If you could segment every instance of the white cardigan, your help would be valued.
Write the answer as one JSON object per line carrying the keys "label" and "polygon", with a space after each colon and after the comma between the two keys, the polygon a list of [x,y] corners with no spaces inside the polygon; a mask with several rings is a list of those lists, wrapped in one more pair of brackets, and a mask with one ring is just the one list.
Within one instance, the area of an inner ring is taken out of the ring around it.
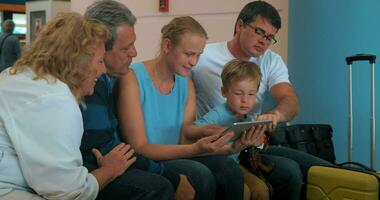
{"label": "white cardigan", "polygon": [[77,102],[67,85],[58,80],[54,81],[53,77],[47,77],[48,81],[44,79],[33,80],[34,74],[30,69],[16,75],[9,75],[9,69],[0,73],[0,195],[14,189],[33,191],[45,198],[52,199],[96,199],[99,188],[96,178],[83,167],[82,157],[79,149],[83,132],[83,125],[81,113]]}

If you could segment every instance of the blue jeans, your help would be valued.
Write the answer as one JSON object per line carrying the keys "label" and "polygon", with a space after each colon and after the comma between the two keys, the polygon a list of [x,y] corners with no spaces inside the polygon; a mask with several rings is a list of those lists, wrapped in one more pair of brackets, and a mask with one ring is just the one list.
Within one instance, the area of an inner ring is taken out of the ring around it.
{"label": "blue jeans", "polygon": [[216,197],[215,199],[222,200],[226,199],[231,200],[236,200],[243,199],[244,187],[244,178],[239,165],[231,158],[227,156],[208,156],[206,157],[200,157],[192,158],[190,159],[195,160],[205,165],[211,170],[216,181],[217,186]]}
{"label": "blue jeans", "polygon": [[176,159],[174,160],[162,161],[166,168],[174,172],[181,174],[186,175],[189,181],[193,187],[196,192],[195,199],[200,200],[208,200],[215,199],[216,188],[216,184],[212,172],[206,166],[201,163],[192,160],[184,159]]}
{"label": "blue jeans", "polygon": [[122,175],[117,178],[112,182],[105,187],[99,194],[97,199],[111,200],[118,199],[122,200],[126,199],[130,200],[145,199],[154,200],[158,199],[165,200],[169,200],[174,199],[175,195],[173,188],[170,182],[165,178],[159,175],[140,170],[138,169],[133,168],[129,169]]}
{"label": "blue jeans", "polygon": [[237,163],[227,156],[208,156],[204,157],[200,157],[185,159],[181,159],[166,161],[162,162],[166,167],[178,173],[186,175],[196,191],[196,199],[203,199],[207,200],[220,199],[236,199],[238,200],[243,199],[243,176]]}
{"label": "blue jeans", "polygon": [[261,158],[263,162],[267,164],[272,163],[275,165],[273,171],[268,174],[267,178],[274,188],[274,199],[283,199],[296,200],[300,199],[301,190],[307,174],[309,168],[314,165],[332,165],[329,162],[304,152],[285,147],[270,146],[267,154],[261,154]]}
{"label": "blue jeans", "polygon": [[[155,174],[145,171],[131,167],[123,174],[107,185],[104,189],[100,191],[98,195],[97,200],[125,200],[123,199],[135,200],[139,199],[140,200],[154,200],[158,199],[163,200],[170,200],[175,198],[175,192],[172,185],[169,180],[160,175]],[[90,172],[98,167],[92,163],[88,163],[84,162],[84,165]]]}

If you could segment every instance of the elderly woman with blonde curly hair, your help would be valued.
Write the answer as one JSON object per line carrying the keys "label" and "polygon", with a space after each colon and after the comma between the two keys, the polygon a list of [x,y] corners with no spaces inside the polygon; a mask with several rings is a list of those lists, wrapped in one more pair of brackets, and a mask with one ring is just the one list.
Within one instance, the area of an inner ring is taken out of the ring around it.
{"label": "elderly woman with blonde curly hair", "polygon": [[83,131],[82,115],[78,105],[83,103],[83,96],[93,94],[95,81],[105,70],[103,59],[105,51],[104,43],[110,37],[110,33],[104,25],[94,20],[87,19],[79,14],[73,13],[62,13],[47,23],[38,36],[13,67],[7,69],[0,74],[0,199],[95,199],[98,192],[128,168],[135,160],[132,156],[133,152],[128,145],[122,144],[109,153],[103,156],[94,148],[93,152],[98,160],[99,168],[89,173],[86,168],[82,166],[82,158],[79,148]]}

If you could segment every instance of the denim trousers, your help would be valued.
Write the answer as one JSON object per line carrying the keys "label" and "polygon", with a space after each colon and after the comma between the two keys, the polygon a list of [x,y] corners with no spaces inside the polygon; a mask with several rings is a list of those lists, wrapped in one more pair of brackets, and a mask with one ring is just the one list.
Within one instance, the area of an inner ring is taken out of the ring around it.
{"label": "denim trousers", "polygon": [[[131,200],[171,200],[175,198],[175,192],[172,185],[169,180],[164,177],[160,175],[141,170],[134,167],[129,167],[122,175],[118,177],[106,186],[103,190],[99,191],[97,198],[97,200],[122,200],[126,199]],[[92,163],[84,162],[84,165],[90,172],[98,167]]]}
{"label": "denim trousers", "polygon": [[244,191],[243,182],[243,176],[237,163],[227,156],[207,156],[203,157],[198,157],[186,159],[180,159],[165,161],[161,162],[168,168],[178,173],[186,175],[196,191],[195,199],[209,200],[218,199],[231,199],[238,200],[243,199],[243,189]]}
{"label": "denim trousers", "polygon": [[311,166],[316,165],[333,165],[327,161],[301,151],[285,147],[274,146],[270,146],[266,154],[261,154],[261,158],[263,163],[267,164],[271,163],[275,165],[273,171],[268,174],[267,178],[274,188],[274,199],[280,199],[295,200],[304,199],[299,195],[301,195],[302,187],[305,182],[307,175],[308,170]]}

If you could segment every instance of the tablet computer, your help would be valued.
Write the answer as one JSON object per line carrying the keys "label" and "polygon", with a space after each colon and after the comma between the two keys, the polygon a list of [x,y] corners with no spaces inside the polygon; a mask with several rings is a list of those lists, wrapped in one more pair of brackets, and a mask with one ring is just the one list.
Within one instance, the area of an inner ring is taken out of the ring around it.
{"label": "tablet computer", "polygon": [[233,123],[232,125],[225,130],[224,129],[223,134],[227,133],[228,131],[232,131],[234,132],[234,136],[231,139],[231,141],[233,141],[239,138],[244,131],[247,131],[252,127],[259,125],[268,125],[272,123],[272,121],[270,120],[266,120],[264,121],[257,121],[239,122]]}

